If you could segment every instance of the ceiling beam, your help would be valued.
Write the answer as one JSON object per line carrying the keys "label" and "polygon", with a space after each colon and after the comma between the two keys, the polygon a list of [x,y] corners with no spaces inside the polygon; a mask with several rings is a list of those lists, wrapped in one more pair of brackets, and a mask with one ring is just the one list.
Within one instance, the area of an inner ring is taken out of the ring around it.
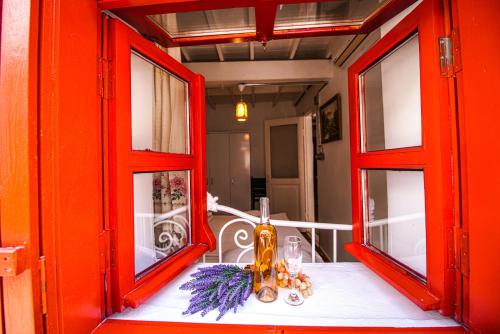
{"label": "ceiling beam", "polygon": [[187,62],[191,62],[192,60],[191,56],[189,54],[188,49],[187,51],[186,47],[180,47],[181,52],[184,57],[185,58]]}
{"label": "ceiling beam", "polygon": [[369,35],[362,34],[360,35],[356,35],[334,60],[335,65],[339,66],[339,67],[343,65],[349,58],[357,49],[363,42],[367,37]]}
{"label": "ceiling beam", "polygon": [[253,41],[250,41],[249,44],[249,56],[251,61],[255,60],[255,50]]}
{"label": "ceiling beam", "polygon": [[206,97],[206,101],[207,105],[208,105],[213,109],[215,110],[216,108],[216,104],[213,98],[212,97],[207,95]]}
{"label": "ceiling beam", "polygon": [[305,86],[302,92],[298,94],[298,96],[294,103],[294,106],[297,106],[308,91],[312,86],[308,85],[310,86]]}
{"label": "ceiling beam", "polygon": [[225,59],[224,56],[223,52],[222,47],[220,44],[216,44],[215,47],[216,47],[217,55],[218,55],[219,61],[224,62]]}
{"label": "ceiling beam", "polygon": [[336,41],[334,37],[331,37],[330,40],[327,50],[327,51],[324,58],[327,59],[331,59],[336,45]]}
{"label": "ceiling beam", "polygon": [[291,60],[293,60],[294,59],[300,43],[301,41],[300,37],[295,39],[293,39],[292,44],[290,49],[289,58]]}
{"label": "ceiling beam", "polygon": [[[204,11],[204,15],[207,22],[208,28],[210,29],[216,26],[217,26],[216,19],[213,11]],[[224,57],[222,46],[218,44],[215,45],[219,61],[223,62],[225,60]]]}
{"label": "ceiling beam", "polygon": [[242,82],[247,83],[260,83],[265,82],[269,83],[284,82],[302,82],[330,80],[333,76],[333,68],[330,61],[325,59],[317,60],[294,60],[272,61],[242,61],[220,62],[194,62],[184,64],[192,71],[204,75],[207,87],[220,87],[221,83],[225,85],[235,85]]}
{"label": "ceiling beam", "polygon": [[280,86],[277,87],[277,92],[274,99],[273,98],[272,107],[274,108],[277,104],[279,101],[281,93],[282,87]]}

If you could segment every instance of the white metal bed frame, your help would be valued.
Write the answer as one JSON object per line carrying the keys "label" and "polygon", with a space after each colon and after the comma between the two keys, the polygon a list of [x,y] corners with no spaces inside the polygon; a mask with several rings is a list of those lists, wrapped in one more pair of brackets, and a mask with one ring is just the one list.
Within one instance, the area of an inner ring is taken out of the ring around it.
{"label": "white metal bed frame", "polygon": [[[332,262],[337,262],[337,257],[338,231],[352,231],[352,225],[327,223],[282,220],[271,219],[271,223],[275,226],[290,227],[301,229],[310,229],[311,235],[311,251],[312,263],[316,263],[316,230],[328,230],[332,232],[333,247],[332,248]],[[230,225],[241,223],[247,224],[254,228],[259,221],[259,218],[233,208],[226,206],[217,203],[218,199],[207,192],[207,197],[208,211],[215,212],[224,212],[238,217],[225,223],[219,232],[218,239],[218,262],[222,263],[223,246],[222,241],[223,234]],[[181,230],[183,237],[188,238],[187,221],[183,215],[188,207],[184,206],[161,215],[153,219],[153,228],[163,224],[172,224]],[[242,250],[235,261],[239,263],[243,255],[253,250],[253,239],[243,227],[235,232],[233,238],[235,245]],[[174,238],[167,230],[157,236],[159,243],[168,243],[162,247],[155,246],[155,252],[161,253],[165,256],[170,253],[170,248],[176,245]],[[393,218],[389,222],[387,218],[370,222],[370,226],[383,228],[382,226],[389,224],[402,222],[417,218],[421,218],[423,214],[412,214]],[[146,215],[139,215],[135,218],[151,222],[152,215],[148,214]],[[175,221],[180,219],[184,224]],[[205,262],[205,256],[203,256],[203,262]]]}

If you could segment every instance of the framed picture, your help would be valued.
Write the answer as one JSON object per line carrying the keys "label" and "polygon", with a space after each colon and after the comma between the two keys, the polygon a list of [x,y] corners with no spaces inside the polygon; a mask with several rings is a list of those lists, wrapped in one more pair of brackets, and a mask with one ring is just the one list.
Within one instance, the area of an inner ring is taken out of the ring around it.
{"label": "framed picture", "polygon": [[337,94],[320,107],[320,121],[321,143],[325,143],[328,142],[342,139],[341,109],[341,105],[340,94]]}

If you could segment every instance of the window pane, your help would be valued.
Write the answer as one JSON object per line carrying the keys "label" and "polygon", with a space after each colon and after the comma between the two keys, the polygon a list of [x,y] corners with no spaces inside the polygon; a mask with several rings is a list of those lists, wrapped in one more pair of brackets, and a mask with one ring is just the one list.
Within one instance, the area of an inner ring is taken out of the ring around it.
{"label": "window pane", "polygon": [[360,75],[360,102],[362,137],[362,152],[370,151],[418,146],[422,146],[420,87],[419,48],[418,35],[414,35],[400,47]]}
{"label": "window pane", "polygon": [[298,178],[298,149],[297,128],[297,124],[289,124],[291,125],[270,126],[271,170],[271,174],[272,178]]}
{"label": "window pane", "polygon": [[255,16],[253,6],[248,8],[233,8],[212,10],[159,14],[148,16],[151,20],[167,33],[174,38],[199,36],[223,34],[255,32],[256,27],[255,22]]}
{"label": "window pane", "polygon": [[189,148],[188,87],[187,83],[174,76],[162,68],[132,52],[131,57],[131,89],[132,149],[168,153],[174,153],[189,154]]}
{"label": "window pane", "polygon": [[365,243],[376,248],[380,251],[424,276],[426,275],[426,235],[424,181],[424,171],[372,170],[364,170],[367,188],[364,192],[365,196],[365,211],[364,215],[365,237]]}
{"label": "window pane", "polygon": [[384,5],[388,1],[370,0],[339,0],[334,1],[311,3],[306,3],[288,4],[280,5],[277,10],[275,30],[299,28],[318,27],[341,25],[358,24],[362,23],[368,16]]}
{"label": "window pane", "polygon": [[191,243],[190,196],[190,184],[189,171],[166,171],[162,172],[134,173],[134,232],[135,254],[135,274],[138,275],[158,262],[170,256]]}

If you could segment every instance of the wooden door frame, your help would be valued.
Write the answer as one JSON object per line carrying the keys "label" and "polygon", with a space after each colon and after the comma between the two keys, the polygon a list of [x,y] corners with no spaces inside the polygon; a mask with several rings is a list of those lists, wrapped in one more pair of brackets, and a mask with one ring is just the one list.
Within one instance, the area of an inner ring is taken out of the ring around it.
{"label": "wooden door frame", "polygon": [[40,245],[39,232],[38,143],[38,57],[39,1],[21,0],[4,0],[2,16],[0,94],[2,109],[0,113],[0,133],[2,137],[0,141],[0,229],[2,247],[11,246],[24,246],[26,250],[26,270],[17,276],[3,278],[3,294],[4,330],[8,333],[37,333],[43,331],[42,318],[41,295],[39,267]]}

